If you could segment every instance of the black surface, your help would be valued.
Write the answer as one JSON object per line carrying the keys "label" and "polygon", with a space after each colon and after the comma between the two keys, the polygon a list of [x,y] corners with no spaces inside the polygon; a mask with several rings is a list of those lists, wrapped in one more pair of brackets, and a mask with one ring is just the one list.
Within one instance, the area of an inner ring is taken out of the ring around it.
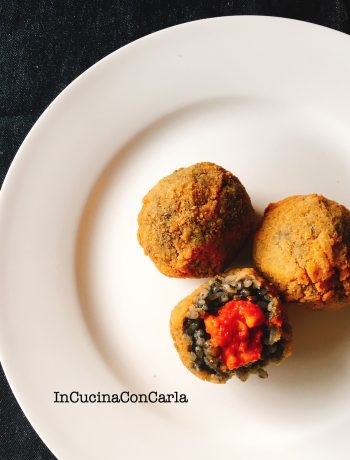
{"label": "black surface", "polygon": [[[106,55],[129,42],[157,30],[187,21],[216,16],[244,14],[272,15],[299,19],[319,24],[350,33],[350,10],[348,1],[334,0],[260,0],[200,1],[158,0],[152,1],[114,0],[96,1],[88,0],[56,1],[46,0],[38,1],[0,0],[0,186],[18,148],[31,127],[53,98],[79,74]],[[0,460],[46,460],[55,458],[40,440],[26,419],[13,396],[1,370],[0,375]]]}

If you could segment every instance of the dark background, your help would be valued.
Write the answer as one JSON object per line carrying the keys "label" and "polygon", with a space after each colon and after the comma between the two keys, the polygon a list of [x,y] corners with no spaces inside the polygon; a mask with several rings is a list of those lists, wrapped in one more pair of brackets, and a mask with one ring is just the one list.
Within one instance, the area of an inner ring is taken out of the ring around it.
{"label": "dark background", "polygon": [[[205,1],[163,0],[146,1],[124,0],[81,0],[51,1],[0,0],[0,186],[18,148],[34,123],[50,102],[75,78],[98,60],[125,44],[150,33],[179,23],[216,16],[246,14],[282,16],[312,22],[350,33],[350,0],[209,0]],[[55,458],[36,435],[18,405],[0,368],[0,460],[51,460]]]}

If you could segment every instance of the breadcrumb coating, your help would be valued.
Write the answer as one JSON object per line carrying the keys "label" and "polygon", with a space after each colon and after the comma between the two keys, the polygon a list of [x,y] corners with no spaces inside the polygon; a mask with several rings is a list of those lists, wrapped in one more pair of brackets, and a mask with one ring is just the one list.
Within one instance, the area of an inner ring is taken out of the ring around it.
{"label": "breadcrumb coating", "polygon": [[266,208],[262,224],[255,236],[253,250],[253,255],[257,268],[275,285],[286,301],[308,303],[313,309],[338,308],[348,302],[350,298],[350,211],[341,205],[320,195],[312,194],[303,196],[292,196],[270,205]]}
{"label": "breadcrumb coating", "polygon": [[254,213],[249,196],[238,178],[220,166],[207,162],[202,162],[186,168],[181,168],[159,181],[147,194],[143,200],[143,205],[138,217],[138,239],[146,254],[150,257],[161,272],[169,277],[206,277],[220,272],[227,267],[248,236],[253,231]]}

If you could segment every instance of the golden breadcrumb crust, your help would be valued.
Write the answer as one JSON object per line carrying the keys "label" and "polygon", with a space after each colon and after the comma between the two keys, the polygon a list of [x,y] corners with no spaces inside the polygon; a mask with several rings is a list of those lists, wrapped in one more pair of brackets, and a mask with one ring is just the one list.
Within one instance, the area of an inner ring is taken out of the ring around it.
{"label": "golden breadcrumb crust", "polygon": [[292,196],[270,205],[266,208],[260,229],[256,232],[253,248],[253,255],[256,265],[266,278],[272,282],[283,296],[286,301],[308,303],[313,309],[338,308],[349,301],[350,291],[350,211],[343,206],[320,195],[312,194],[303,196]]}
{"label": "golden breadcrumb crust", "polygon": [[147,194],[143,200],[143,205],[138,217],[138,239],[146,254],[150,257],[161,272],[169,277],[206,277],[220,272],[227,267],[248,236],[253,231],[254,213],[249,196],[239,179],[223,168],[212,163],[204,162],[185,168],[178,169],[170,175],[160,180]]}

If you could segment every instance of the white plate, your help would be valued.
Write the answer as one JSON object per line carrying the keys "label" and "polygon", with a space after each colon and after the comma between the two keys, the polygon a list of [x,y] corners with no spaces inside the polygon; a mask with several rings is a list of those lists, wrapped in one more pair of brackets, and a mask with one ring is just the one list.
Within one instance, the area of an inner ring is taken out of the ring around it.
{"label": "white plate", "polygon": [[[172,345],[167,325],[172,307],[200,281],[170,279],[160,275],[136,241],[137,218],[143,194],[160,178],[179,167],[200,161],[211,160],[235,172],[245,185],[257,210],[262,211],[268,202],[293,194],[318,192],[349,206],[350,123],[350,37],[328,29],[290,20],[262,17],[227,17],[189,23],[148,36],[110,55],[81,76],[54,101],[26,138],[5,181],[1,195],[0,222],[0,341],[1,359],[15,395],[37,432],[60,459],[81,460],[127,458],[257,458],[331,458],[336,446],[339,458],[348,458],[350,359],[350,311],[345,309],[335,314],[316,314],[290,309],[295,332],[295,355],[280,367],[271,367],[268,381],[252,377],[246,384],[233,380],[223,387],[199,381],[182,366]],[[53,404],[55,390],[66,394],[75,390],[85,393],[116,393],[126,390],[138,393],[179,391],[189,397],[189,404]]]}

